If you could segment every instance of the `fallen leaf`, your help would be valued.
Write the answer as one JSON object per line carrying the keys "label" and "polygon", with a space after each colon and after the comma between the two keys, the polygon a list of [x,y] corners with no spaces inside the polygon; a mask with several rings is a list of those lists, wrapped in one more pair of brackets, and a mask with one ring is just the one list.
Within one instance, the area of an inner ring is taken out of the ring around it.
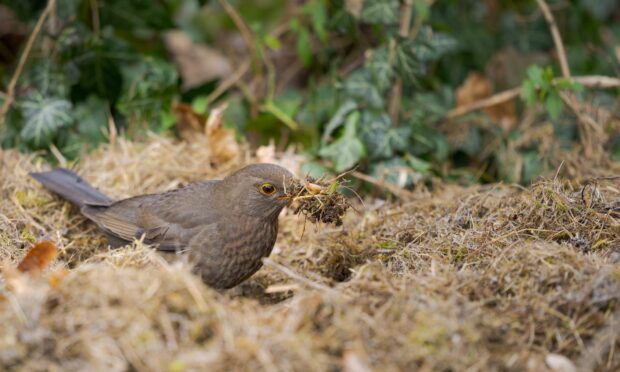
{"label": "fallen leaf", "polygon": [[177,120],[177,129],[181,137],[188,142],[194,142],[199,136],[206,136],[207,143],[210,153],[211,162],[218,164],[224,163],[238,156],[241,152],[239,144],[236,139],[234,130],[223,127],[222,123],[223,115],[227,107],[227,102],[212,109],[209,113],[208,117],[197,113],[192,109],[191,105],[181,103],[174,106],[173,110]]}
{"label": "fallen leaf", "polygon": [[[493,91],[492,85],[489,79],[478,72],[471,72],[462,85],[456,90],[457,103],[457,107],[465,106],[489,97],[492,95]],[[515,106],[515,99],[496,105],[485,108],[482,111],[484,112],[496,122],[501,123],[507,130],[517,122],[517,116]]]}
{"label": "fallen leaf", "polygon": [[22,260],[16,268],[21,272],[26,272],[32,274],[36,274],[42,271],[55,259],[58,253],[56,247],[52,242],[46,241],[42,241],[33,246]]}
{"label": "fallen leaf", "polygon": [[70,272],[66,269],[63,268],[56,270],[49,275],[48,280],[48,284],[49,284],[51,288],[58,288],[64,279],[69,273]]}
{"label": "fallen leaf", "polygon": [[207,120],[205,129],[209,146],[212,161],[219,163],[224,163],[234,158],[240,154],[240,148],[235,136],[235,130],[224,128],[222,124],[223,115],[228,105],[227,103],[226,103],[211,110]]}
{"label": "fallen leaf", "polygon": [[170,52],[182,78],[182,89],[186,90],[197,87],[207,82],[217,79],[228,77],[232,72],[232,67],[230,62],[227,57],[220,52],[202,43],[194,43],[187,34],[181,31],[170,31],[164,34],[164,41],[169,52]]}
{"label": "fallen leaf", "polygon": [[364,2],[363,0],[346,0],[345,3],[346,8],[355,18],[359,18],[361,14],[363,8]]}
{"label": "fallen leaf", "polygon": [[273,140],[271,140],[269,144],[257,148],[256,153],[257,162],[277,164],[287,169],[297,176],[300,177],[304,176],[301,171],[302,165],[306,159],[295,146],[288,146],[285,151],[281,152],[277,151]]}
{"label": "fallen leaf", "polygon": [[207,119],[205,116],[194,112],[191,105],[184,103],[178,103],[173,107],[173,111],[176,117],[176,127],[180,135],[185,141],[192,141],[195,137],[197,132],[202,132],[205,126]]}

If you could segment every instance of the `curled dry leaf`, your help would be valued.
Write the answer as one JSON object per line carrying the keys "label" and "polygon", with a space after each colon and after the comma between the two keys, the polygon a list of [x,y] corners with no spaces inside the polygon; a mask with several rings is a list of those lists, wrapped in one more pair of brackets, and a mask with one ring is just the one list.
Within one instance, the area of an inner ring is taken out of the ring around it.
{"label": "curled dry leaf", "polygon": [[18,271],[34,274],[41,272],[55,259],[58,253],[56,246],[51,242],[45,240],[34,245],[22,260],[17,267]]}
{"label": "curled dry leaf", "polygon": [[205,44],[199,43],[194,43],[188,35],[181,31],[169,31],[164,36],[164,40],[166,47],[171,54],[182,78],[183,84],[183,89],[186,90],[197,87],[207,82],[214,80],[228,77],[232,72],[232,67],[230,62],[227,57],[217,50],[212,48]]}
{"label": "curled dry leaf", "polygon": [[350,206],[346,197],[338,191],[342,182],[337,178],[330,180],[309,178],[301,182],[296,180],[291,182],[287,185],[287,195],[292,198],[296,206],[294,210],[295,214],[302,214],[314,223],[318,222],[331,223],[337,226],[342,225],[342,218]]}
{"label": "curled dry leaf", "polygon": [[[457,89],[456,94],[457,107],[466,106],[474,103],[478,101],[489,97],[493,94],[493,90],[491,82],[487,77],[477,72],[471,72],[461,86]],[[512,126],[517,120],[517,118],[514,99],[491,107],[484,108],[483,111],[496,122],[500,123],[505,122],[508,126]]]}
{"label": "curled dry leaf", "polygon": [[181,137],[186,141],[192,143],[197,142],[200,137],[206,136],[210,159],[212,163],[219,164],[227,162],[236,158],[241,153],[241,149],[235,137],[235,130],[224,128],[222,123],[223,115],[227,107],[227,103],[221,105],[213,108],[209,113],[208,117],[193,111],[191,105],[182,103],[176,105],[173,109],[177,122],[177,128]]}

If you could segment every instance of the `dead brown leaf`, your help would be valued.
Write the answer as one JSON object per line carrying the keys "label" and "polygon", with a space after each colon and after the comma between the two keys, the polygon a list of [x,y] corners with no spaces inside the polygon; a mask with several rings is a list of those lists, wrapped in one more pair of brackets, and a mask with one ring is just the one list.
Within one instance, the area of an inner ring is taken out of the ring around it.
{"label": "dead brown leaf", "polygon": [[[457,107],[469,105],[491,96],[493,92],[493,88],[490,80],[479,72],[472,71],[462,85],[458,88],[456,93],[457,99]],[[517,117],[514,99],[506,102],[483,109],[484,112],[491,117],[493,121],[500,123],[507,128],[513,126],[517,121]]]}
{"label": "dead brown leaf", "polygon": [[56,246],[51,241],[42,241],[33,246],[16,268],[21,272],[35,274],[39,273],[45,269],[55,259],[58,254]]}
{"label": "dead brown leaf", "polygon": [[235,136],[235,132],[234,130],[223,127],[223,115],[228,105],[227,103],[226,103],[211,110],[206,125],[206,133],[211,154],[212,157],[216,163],[222,162],[226,162],[234,158],[240,154],[240,148]]}
{"label": "dead brown leaf", "polygon": [[176,127],[181,137],[188,142],[194,139],[197,132],[202,132],[207,120],[205,116],[194,112],[190,104],[184,103],[178,103],[173,107],[173,111],[176,117]]}
{"label": "dead brown leaf", "polygon": [[220,52],[204,44],[194,43],[187,34],[181,31],[168,31],[164,37],[164,41],[176,64],[182,78],[182,89],[187,90],[199,86],[207,82],[217,79],[225,78],[231,74],[233,69],[230,62],[227,57]]}

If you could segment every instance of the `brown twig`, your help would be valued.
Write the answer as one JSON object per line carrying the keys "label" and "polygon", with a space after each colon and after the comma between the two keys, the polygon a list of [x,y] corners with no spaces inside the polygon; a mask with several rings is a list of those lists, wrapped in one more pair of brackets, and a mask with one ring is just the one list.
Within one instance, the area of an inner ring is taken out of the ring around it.
{"label": "brown twig", "polygon": [[243,77],[248,70],[251,63],[247,60],[240,65],[232,75],[220,83],[214,91],[207,96],[207,102],[211,103],[233,86]]}
{"label": "brown twig", "polygon": [[549,26],[556,48],[561,69],[564,78],[570,78],[571,75],[564,45],[554,17],[545,0],[536,0]]}
{"label": "brown twig", "polygon": [[393,194],[399,198],[404,199],[412,199],[413,193],[405,189],[398,187],[386,182],[383,182],[373,177],[357,171],[349,173],[353,176],[361,180],[372,184],[378,187],[386,190]]}
{"label": "brown twig", "polygon": [[[397,77],[392,87],[390,95],[390,101],[388,111],[393,126],[398,126],[399,112],[400,112],[402,93],[402,78]],[[411,21],[413,2],[412,0],[405,0],[402,6],[399,32],[400,36],[405,37],[409,36],[409,30]],[[391,53],[393,56],[396,45],[393,41],[390,46],[392,50]]]}
{"label": "brown twig", "polygon": [[[479,101],[474,102],[470,104],[457,107],[451,110],[446,114],[445,119],[452,119],[476,111],[486,108],[498,105],[511,100],[517,97],[521,91],[521,87],[516,87],[499,93]],[[574,81],[586,87],[591,88],[607,89],[620,87],[620,79],[604,76],[595,76],[583,76],[570,78]],[[553,82],[558,82],[565,79],[563,78],[556,78]]]}
{"label": "brown twig", "polygon": [[14,99],[15,90],[18,79],[21,74],[25,64],[36,39],[41,30],[46,19],[53,9],[56,3],[56,0],[49,0],[45,8],[40,15],[21,55],[17,66],[10,80],[4,102],[0,110],[0,132],[2,131],[4,126],[6,115]]}
{"label": "brown twig", "polygon": [[269,258],[263,258],[263,265],[267,266],[277,270],[281,272],[300,283],[312,288],[328,293],[332,294],[336,296],[341,296],[342,294],[335,290],[327,286],[317,282],[315,282],[297,273],[291,269],[274,261]]}
{"label": "brown twig", "polygon": [[253,33],[239,14],[234,7],[229,4],[226,0],[219,0],[219,2],[222,6],[226,12],[233,21],[240,32],[249,50],[256,69],[256,72],[259,77],[262,76],[262,65],[259,54],[255,45]]}

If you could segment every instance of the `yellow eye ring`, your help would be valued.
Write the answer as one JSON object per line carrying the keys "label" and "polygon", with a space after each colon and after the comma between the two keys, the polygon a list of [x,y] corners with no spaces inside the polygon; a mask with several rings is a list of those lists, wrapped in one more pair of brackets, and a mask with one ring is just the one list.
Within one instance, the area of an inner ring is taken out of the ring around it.
{"label": "yellow eye ring", "polygon": [[269,195],[273,195],[277,190],[275,186],[272,184],[268,183],[264,183],[259,187],[259,191],[263,194],[269,196]]}

